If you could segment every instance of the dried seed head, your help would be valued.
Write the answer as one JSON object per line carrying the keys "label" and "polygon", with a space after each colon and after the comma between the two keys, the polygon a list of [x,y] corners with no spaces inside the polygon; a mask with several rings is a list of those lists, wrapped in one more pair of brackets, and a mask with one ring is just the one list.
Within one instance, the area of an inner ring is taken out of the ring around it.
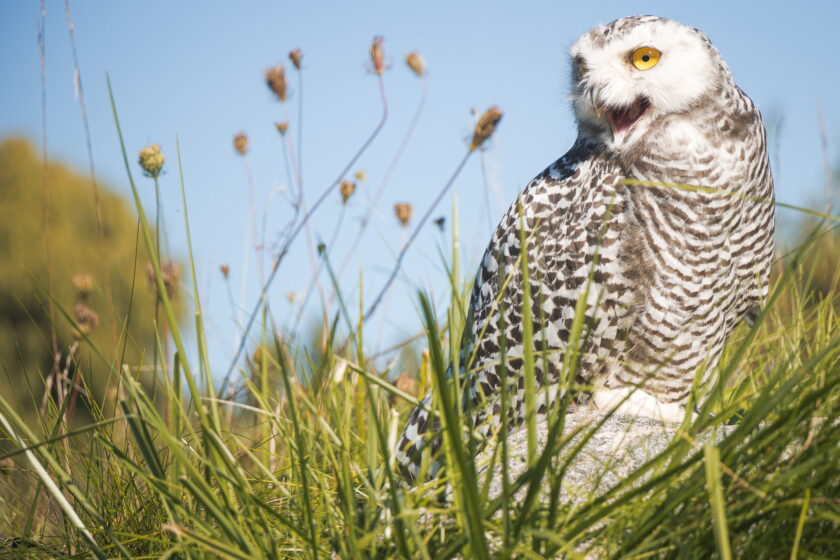
{"label": "dried seed head", "polygon": [[248,137],[244,132],[240,132],[234,136],[233,144],[235,149],[239,154],[243,156],[247,153],[249,146],[249,141]]}
{"label": "dried seed head", "polygon": [[480,116],[475,126],[472,141],[469,149],[472,151],[480,147],[487,139],[491,137],[501,119],[503,114],[497,107],[493,106]]}
{"label": "dried seed head", "polygon": [[[160,267],[162,279],[168,297],[172,299],[177,295],[180,282],[181,274],[180,267],[176,264],[170,261],[166,261]],[[147,263],[146,269],[147,279],[151,291],[156,294],[158,293],[154,269],[152,263]]]}
{"label": "dried seed head", "polygon": [[383,37],[378,36],[373,38],[373,43],[370,49],[370,53],[374,74],[380,75],[385,71],[384,54],[382,48]]}
{"label": "dried seed head", "polygon": [[265,76],[267,85],[280,101],[285,101],[287,91],[285,74],[285,70],[282,65],[278,65],[271,68],[265,72]]}
{"label": "dried seed head", "polygon": [[417,385],[417,381],[411,376],[407,374],[401,374],[397,379],[395,385],[397,389],[412,396],[416,395]]}
{"label": "dried seed head", "polygon": [[441,216],[437,218],[436,218],[433,223],[442,231],[444,231],[445,221],[445,217]]}
{"label": "dried seed head", "polygon": [[89,273],[77,273],[72,276],[71,282],[79,299],[86,300],[88,296],[92,293],[94,286],[93,279]]}
{"label": "dried seed head", "polygon": [[85,335],[91,332],[99,324],[99,318],[98,314],[85,304],[81,303],[77,303],[73,309],[75,319],[78,327],[74,330],[73,335],[76,339],[81,339]]}
{"label": "dried seed head", "polygon": [[406,55],[406,63],[411,70],[419,77],[423,77],[425,74],[425,62],[422,56],[419,53],[413,52]]}
{"label": "dried seed head", "polygon": [[287,292],[285,298],[291,303],[295,303],[299,301],[299,295],[295,292]]}
{"label": "dried seed head", "polygon": [[276,128],[281,135],[284,135],[287,131],[289,126],[287,121],[283,121],[285,122],[276,122],[275,125]]}
{"label": "dried seed head", "polygon": [[178,288],[180,283],[181,275],[180,267],[176,264],[170,261],[163,263],[161,268],[161,272],[166,290],[169,297],[172,298],[177,294]]}
{"label": "dried seed head", "polygon": [[342,203],[346,204],[349,198],[352,196],[356,189],[356,185],[353,181],[342,180],[340,183],[339,188],[342,198]]}
{"label": "dried seed head", "polygon": [[292,63],[297,70],[301,70],[302,53],[300,49],[295,49],[289,52],[289,58]]}
{"label": "dried seed head", "polygon": [[319,256],[324,254],[326,252],[327,248],[326,244],[323,242],[319,242],[317,245],[317,251]]}
{"label": "dried seed head", "polygon": [[400,222],[402,226],[407,226],[412,217],[413,211],[413,206],[409,203],[397,203],[394,208],[396,216]]}
{"label": "dried seed head", "polygon": [[229,265],[223,264],[224,265],[220,265],[219,269],[225,279],[228,279],[229,277],[230,268]]}
{"label": "dried seed head", "polygon": [[354,175],[354,176],[358,181],[363,182],[365,181],[366,177],[366,172],[363,170],[358,170]]}
{"label": "dried seed head", "polygon": [[257,367],[261,368],[263,362],[265,359],[267,365],[270,358],[270,352],[267,348],[262,345],[260,345],[255,348],[251,358],[253,364]]}
{"label": "dried seed head", "polygon": [[152,178],[157,178],[160,174],[165,161],[165,160],[160,147],[158,144],[152,144],[140,150],[138,162],[146,175]]}

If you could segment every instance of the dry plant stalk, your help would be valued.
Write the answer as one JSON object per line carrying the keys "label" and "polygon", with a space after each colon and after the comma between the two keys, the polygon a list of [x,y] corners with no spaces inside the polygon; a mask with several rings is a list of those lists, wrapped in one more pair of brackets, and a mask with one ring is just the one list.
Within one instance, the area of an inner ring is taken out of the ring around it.
{"label": "dry plant stalk", "polygon": [[503,113],[495,105],[483,113],[476,123],[473,136],[469,150],[473,151],[481,146],[485,141],[491,137],[502,117]]}

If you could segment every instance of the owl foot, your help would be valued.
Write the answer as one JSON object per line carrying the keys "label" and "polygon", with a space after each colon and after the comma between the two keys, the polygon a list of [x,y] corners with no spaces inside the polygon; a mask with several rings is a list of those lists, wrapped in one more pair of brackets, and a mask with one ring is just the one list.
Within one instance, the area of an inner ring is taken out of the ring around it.
{"label": "owl foot", "polygon": [[[640,389],[627,387],[612,389],[602,389],[594,391],[593,400],[594,404],[597,409],[610,411],[614,409],[616,414],[644,417],[666,422],[673,422],[680,423],[684,420],[686,413],[685,407],[677,403],[662,403],[653,396]],[[693,411],[691,415],[692,420],[696,420],[697,416]]]}

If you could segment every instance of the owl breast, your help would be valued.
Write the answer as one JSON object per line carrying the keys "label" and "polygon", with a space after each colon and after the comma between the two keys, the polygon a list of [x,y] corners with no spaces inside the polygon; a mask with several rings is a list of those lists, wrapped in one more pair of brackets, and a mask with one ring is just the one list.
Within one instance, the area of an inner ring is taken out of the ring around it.
{"label": "owl breast", "polygon": [[[737,100],[721,93],[723,99],[699,107],[676,123],[665,123],[649,137],[642,150],[619,157],[625,176],[626,224],[621,259],[622,267],[633,281],[635,308],[628,318],[629,326],[623,364],[612,364],[605,383],[612,387],[641,383],[662,402],[686,402],[695,373],[702,367],[709,374],[714,371],[727,335],[766,294],[772,246],[773,219],[772,188],[763,129],[759,113],[746,96],[736,89]],[[734,113],[722,109],[734,107],[744,109]]]}

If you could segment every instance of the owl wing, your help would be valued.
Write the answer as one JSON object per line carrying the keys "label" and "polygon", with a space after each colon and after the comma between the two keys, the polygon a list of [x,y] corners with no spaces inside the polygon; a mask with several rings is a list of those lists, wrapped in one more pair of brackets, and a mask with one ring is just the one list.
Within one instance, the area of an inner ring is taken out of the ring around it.
{"label": "owl wing", "polygon": [[[620,305],[625,286],[616,280],[620,275],[617,254],[623,211],[620,189],[622,176],[616,164],[603,155],[603,146],[579,137],[572,149],[531,181],[507,211],[493,235],[480,263],[470,297],[470,304],[461,344],[459,373],[464,387],[465,408],[473,408],[479,399],[489,399],[491,403],[475,413],[474,424],[486,431],[498,424],[498,405],[494,404],[500,389],[501,338],[506,345],[508,375],[513,384],[511,407],[515,421],[521,419],[524,389],[521,373],[523,362],[522,306],[524,289],[521,261],[520,231],[524,227],[529,277],[535,350],[546,348],[548,360],[536,359],[535,369],[539,386],[558,380],[578,298],[586,291],[587,347],[581,360],[582,377],[592,377],[600,357],[606,357],[618,334],[624,307]],[[433,457],[440,444],[437,421],[429,422],[428,411],[417,407],[410,416],[395,454],[405,474],[412,479],[418,474],[422,447],[430,437]],[[431,392],[422,403],[427,410],[431,403]]]}
{"label": "owl wing", "polygon": [[[582,360],[582,377],[590,378],[596,373],[593,368],[598,356],[605,357],[628,313],[632,295],[617,255],[624,222],[624,205],[621,181],[623,176],[614,162],[604,156],[601,145],[580,138],[571,150],[532,181],[505,214],[484,255],[473,286],[469,315],[462,343],[461,362],[469,372],[477,371],[476,379],[484,395],[495,393],[500,385],[494,365],[500,363],[499,337],[504,336],[509,358],[508,369],[515,373],[522,368],[522,305],[524,290],[521,262],[520,229],[525,228],[534,340],[539,350],[544,345],[552,355],[547,364],[536,364],[538,384],[557,379],[579,299],[586,292],[587,347]],[[505,333],[499,332],[500,314],[504,315]]]}

